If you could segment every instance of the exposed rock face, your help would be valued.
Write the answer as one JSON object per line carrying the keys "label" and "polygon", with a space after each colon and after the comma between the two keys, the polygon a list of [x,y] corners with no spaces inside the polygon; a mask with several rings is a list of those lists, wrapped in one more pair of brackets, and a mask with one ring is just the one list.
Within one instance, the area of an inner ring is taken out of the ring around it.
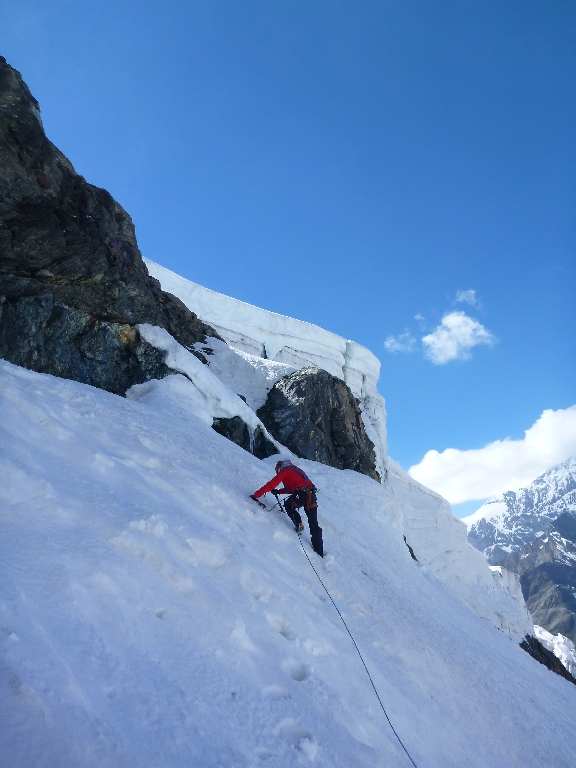
{"label": "exposed rock face", "polygon": [[248,425],[238,416],[230,418],[215,418],[212,426],[215,431],[227,438],[258,458],[262,459],[279,453],[276,447],[266,436],[263,430],[258,426],[252,435]]}
{"label": "exposed rock face", "polygon": [[509,556],[504,565],[509,570],[513,571],[519,575],[523,594],[534,623],[554,634],[561,634],[576,642],[576,516],[565,512],[549,527],[543,536],[537,538]]}
{"label": "exposed rock face", "polygon": [[565,512],[576,513],[576,456],[543,474],[526,488],[521,489],[517,492],[509,491],[499,496],[488,500],[475,514],[463,520],[469,525],[468,542],[487,555],[490,565],[502,565],[510,553],[517,550],[543,533],[558,516]]}
{"label": "exposed rock face", "polygon": [[264,405],[256,412],[272,436],[300,457],[316,461],[341,469],[351,469],[367,475],[379,481],[380,477],[376,471],[374,447],[366,434],[357,401],[347,385],[340,379],[319,368],[303,368],[277,381],[270,391]]}
{"label": "exposed rock face", "polygon": [[207,335],[218,336],[214,330],[202,322],[175,297],[162,291],[158,282],[149,275],[138,248],[131,218],[107,191],[88,184],[44,134],[38,105],[20,75],[0,58],[0,356],[23,367],[87,383],[122,395],[130,385],[166,375],[169,371],[162,361],[162,355],[141,339],[134,325],[145,322],[163,327],[185,347],[204,341]]}
{"label": "exposed rock face", "polygon": [[576,684],[576,680],[564,666],[560,660],[535,637],[528,634],[519,646],[540,663],[546,666],[547,668],[563,677],[574,684]]}

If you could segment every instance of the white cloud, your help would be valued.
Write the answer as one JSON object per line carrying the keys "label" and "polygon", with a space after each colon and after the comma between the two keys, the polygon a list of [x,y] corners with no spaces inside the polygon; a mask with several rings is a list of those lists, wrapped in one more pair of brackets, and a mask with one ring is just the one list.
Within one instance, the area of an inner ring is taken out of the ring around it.
{"label": "white cloud", "polygon": [[564,410],[545,410],[532,427],[526,430],[524,440],[512,440],[508,438],[491,443],[483,448],[463,451],[451,448],[441,452],[434,450],[428,451],[420,463],[411,467],[408,472],[414,479],[439,493],[453,504],[475,499],[482,499],[499,494],[507,490],[515,490],[528,485],[539,475],[576,454],[576,405]]}
{"label": "white cloud", "polygon": [[477,345],[490,345],[495,342],[495,337],[480,323],[467,315],[462,311],[453,311],[445,315],[440,325],[430,334],[421,338],[425,349],[425,356],[435,364],[440,365],[458,359],[462,360],[470,358],[470,350]]}
{"label": "white cloud", "polygon": [[476,296],[476,291],[472,289],[462,291],[457,291],[455,302],[467,303],[472,306],[476,306],[480,304]]}
{"label": "white cloud", "polygon": [[388,352],[410,352],[414,351],[416,344],[416,339],[407,331],[397,336],[399,337],[390,336],[384,341],[384,346]]}

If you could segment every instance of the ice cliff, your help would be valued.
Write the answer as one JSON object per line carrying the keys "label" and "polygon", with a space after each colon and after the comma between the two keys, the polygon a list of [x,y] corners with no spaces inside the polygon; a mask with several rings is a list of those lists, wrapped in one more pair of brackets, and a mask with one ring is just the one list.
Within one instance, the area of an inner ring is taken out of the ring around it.
{"label": "ice cliff", "polygon": [[374,445],[376,456],[376,468],[382,478],[386,472],[386,414],[384,400],[376,388],[380,370],[380,362],[372,352],[360,345],[309,323],[261,309],[231,297],[213,291],[184,278],[148,259],[144,259],[151,275],[159,280],[164,290],[178,297],[188,308],[193,307],[196,314],[217,331],[230,346],[254,357],[285,364],[296,371],[312,364],[345,381],[359,401],[367,434]]}

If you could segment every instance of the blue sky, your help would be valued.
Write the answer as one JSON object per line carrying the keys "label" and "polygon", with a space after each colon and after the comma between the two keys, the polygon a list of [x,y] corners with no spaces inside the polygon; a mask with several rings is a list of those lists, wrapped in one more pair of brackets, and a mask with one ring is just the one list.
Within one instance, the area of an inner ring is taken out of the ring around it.
{"label": "blue sky", "polygon": [[[0,53],[21,72],[40,104],[47,134],[90,182],[105,187],[132,214],[142,254],[201,284],[274,311],[304,319],[368,346],[382,361],[380,390],[387,400],[390,454],[406,468],[421,461],[427,451],[471,450],[508,437],[520,441],[545,410],[566,410],[575,404],[576,68],[574,4],[549,0],[343,2],[149,1],[4,0],[0,8]],[[442,338],[454,344],[456,359],[443,360]]]}

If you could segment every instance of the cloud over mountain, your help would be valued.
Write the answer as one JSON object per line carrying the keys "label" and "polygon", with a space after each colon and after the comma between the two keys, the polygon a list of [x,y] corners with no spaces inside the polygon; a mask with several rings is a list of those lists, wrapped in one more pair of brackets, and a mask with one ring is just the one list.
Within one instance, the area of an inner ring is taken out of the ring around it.
{"label": "cloud over mountain", "polygon": [[506,490],[515,490],[527,485],[536,477],[557,464],[561,463],[576,453],[576,404],[566,409],[545,410],[521,440],[504,439],[495,441],[480,449],[462,450],[449,448],[441,452],[434,450],[428,451],[420,463],[411,467],[408,472],[413,478],[438,492],[453,504],[475,499],[483,499],[500,493]]}

